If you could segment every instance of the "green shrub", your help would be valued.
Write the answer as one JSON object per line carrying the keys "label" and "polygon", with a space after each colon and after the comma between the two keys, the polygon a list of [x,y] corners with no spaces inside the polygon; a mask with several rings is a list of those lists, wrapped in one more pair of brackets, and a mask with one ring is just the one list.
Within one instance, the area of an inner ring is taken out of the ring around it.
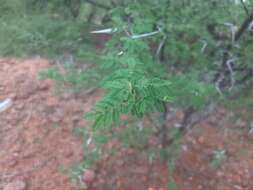
{"label": "green shrub", "polygon": [[166,126],[166,116],[168,112],[168,107],[187,108],[193,111],[224,98],[229,94],[239,91],[251,79],[253,70],[250,51],[252,46],[250,33],[247,29],[253,17],[253,13],[248,13],[244,7],[252,7],[251,1],[245,2],[244,4],[230,0],[221,2],[217,0],[175,1],[161,0],[157,1],[147,0],[143,1],[119,0],[107,12],[107,22],[104,27],[110,25],[112,38],[106,45],[105,49],[99,53],[90,52],[90,56],[96,57],[96,66],[92,67],[79,75],[73,70],[67,73],[65,77],[51,73],[51,78],[57,77],[65,82],[75,85],[89,83],[91,78],[92,83],[106,91],[91,113],[87,114],[87,118],[93,122],[93,128],[105,130],[120,123],[121,116],[125,114],[138,118],[157,112],[162,113],[164,121],[158,124],[160,128],[160,133],[168,133]]}
{"label": "green shrub", "polygon": [[[140,117],[153,112],[166,112],[166,106],[189,107],[199,108],[207,103],[219,100],[218,91],[222,97],[239,89],[244,77],[252,71],[252,64],[244,64],[245,54],[250,55],[243,47],[252,46],[247,39],[252,39],[246,29],[250,22],[242,24],[252,17],[245,14],[242,4],[230,1],[211,1],[207,0],[185,1],[169,1],[165,0],[155,1],[148,0],[139,2],[129,0],[120,2],[110,12],[111,28],[116,29],[103,54],[95,67],[102,76],[99,86],[105,89],[106,93],[96,105],[93,112],[87,116],[93,121],[93,127],[102,127],[118,123],[122,114],[130,114],[136,117]],[[250,1],[244,6],[251,6]]]}
{"label": "green shrub", "polygon": [[79,52],[81,47],[85,51],[84,47],[88,48],[82,44],[87,43],[89,39],[87,35],[82,35],[84,25],[80,23],[74,23],[69,20],[65,20],[61,18],[55,18],[49,15],[25,15],[21,17],[1,17],[0,20],[1,27],[0,30],[0,54],[5,56],[8,55],[15,55],[19,56],[26,55],[32,55],[36,54],[48,56],[61,55],[65,53],[74,53]]}

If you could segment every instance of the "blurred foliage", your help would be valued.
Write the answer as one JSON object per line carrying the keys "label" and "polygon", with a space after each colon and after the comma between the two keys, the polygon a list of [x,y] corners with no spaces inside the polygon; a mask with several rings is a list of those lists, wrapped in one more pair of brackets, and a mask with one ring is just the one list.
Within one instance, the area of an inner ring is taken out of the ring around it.
{"label": "blurred foliage", "polygon": [[89,33],[90,28],[94,27],[96,23],[100,23],[105,13],[102,11],[97,11],[96,17],[88,19],[94,12],[92,5],[76,0],[69,1],[67,0],[26,0],[22,1],[18,0],[0,0],[0,55],[5,56],[9,56],[13,55],[18,56],[40,55],[48,57],[60,57],[65,54],[72,55],[76,58],[84,60],[85,57],[88,57],[86,51],[92,51],[93,47],[93,42]]}
{"label": "blurred foliage", "polygon": [[88,48],[84,44],[88,42],[87,36],[82,36],[81,30],[83,26],[81,23],[74,23],[69,20],[65,20],[61,18],[54,18],[48,15],[37,15],[27,16],[25,15],[19,18],[11,17],[1,17],[0,20],[1,25],[0,32],[0,54],[5,55],[15,55],[19,56],[26,55],[40,55],[49,56],[60,55],[66,53],[78,53],[81,48]]}

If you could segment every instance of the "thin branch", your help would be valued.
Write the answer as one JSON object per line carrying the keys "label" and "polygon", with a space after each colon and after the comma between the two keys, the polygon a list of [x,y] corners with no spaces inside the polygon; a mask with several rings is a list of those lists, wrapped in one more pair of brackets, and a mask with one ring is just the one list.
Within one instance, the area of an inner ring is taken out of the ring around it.
{"label": "thin branch", "polygon": [[238,28],[237,27],[237,26],[231,23],[226,22],[226,23],[223,24],[226,26],[228,26],[231,32],[231,41],[232,45],[234,45],[235,39],[235,35]]}
{"label": "thin branch", "polygon": [[205,53],[204,52],[208,44],[205,40],[200,40],[203,44],[203,45],[201,49],[201,53]]}
{"label": "thin branch", "polygon": [[220,33],[216,30],[217,24],[208,24],[207,26],[207,30],[214,40],[225,40],[230,38],[226,35],[222,33]]}
{"label": "thin branch", "polygon": [[116,28],[109,28],[105,29],[92,31],[89,33],[96,34],[111,34],[118,31],[118,29]]}
{"label": "thin branch", "polygon": [[195,125],[203,121],[208,118],[208,117],[214,110],[216,106],[214,103],[207,103],[202,109],[198,110],[191,106],[184,110],[184,117],[181,124],[181,127],[179,128],[182,134],[183,135],[184,135]]}
{"label": "thin branch", "polygon": [[160,61],[160,57],[161,51],[163,48],[167,38],[167,36],[164,36],[164,37],[161,42],[160,42],[156,52],[156,58],[159,63]]}
{"label": "thin branch", "polygon": [[[215,78],[216,84],[216,89],[217,89],[220,94],[221,92],[220,85],[222,81],[223,81],[225,76],[224,75],[224,70],[227,66],[228,67],[227,63],[229,59],[229,53],[233,47],[233,43],[231,43],[226,47],[224,52],[223,55],[222,68],[220,73],[218,73],[216,80]],[[239,41],[242,36],[244,33],[248,28],[252,22],[253,18],[253,10],[250,15],[246,18],[240,27],[235,34],[233,38],[233,42],[235,42]]]}
{"label": "thin branch", "polygon": [[253,10],[250,15],[246,18],[241,26],[235,35],[235,41],[238,41],[242,35],[248,28],[253,19]]}
{"label": "thin branch", "polygon": [[236,58],[232,58],[234,59],[229,59],[226,63],[227,66],[229,71],[230,75],[231,86],[229,90],[232,90],[234,86],[235,82],[234,76],[234,72],[232,66],[230,65],[236,61]]}
{"label": "thin branch", "polygon": [[246,14],[249,15],[249,11],[243,0],[240,0],[240,2],[244,9]]}
{"label": "thin branch", "polygon": [[215,84],[215,87],[219,94],[222,96],[223,94],[220,87],[222,85],[220,85],[223,80],[224,80],[224,76],[223,71],[219,76]]}
{"label": "thin branch", "polygon": [[[132,39],[136,39],[143,38],[155,35],[156,34],[160,33],[160,31],[159,30],[148,33],[134,35],[130,34],[126,29],[125,32],[129,38],[130,37]],[[98,34],[110,34],[118,31],[118,29],[116,28],[109,28],[105,29],[92,31],[89,33]]]}
{"label": "thin branch", "polygon": [[147,37],[160,33],[159,29],[158,31],[156,31],[148,33],[140,34],[136,35],[132,35],[131,38],[132,39],[137,39]]}
{"label": "thin branch", "polygon": [[235,83],[239,85],[244,84],[249,81],[253,78],[253,69],[249,69],[247,73],[239,80],[235,81],[237,82]]}

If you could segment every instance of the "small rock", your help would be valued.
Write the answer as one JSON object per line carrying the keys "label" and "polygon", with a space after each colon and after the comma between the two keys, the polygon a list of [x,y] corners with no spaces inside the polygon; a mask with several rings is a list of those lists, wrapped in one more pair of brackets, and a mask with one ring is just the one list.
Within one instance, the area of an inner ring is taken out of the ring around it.
{"label": "small rock", "polygon": [[48,97],[47,102],[47,104],[46,102],[47,106],[51,107],[58,106],[59,102],[59,99],[57,97],[51,96],[52,97]]}
{"label": "small rock", "polygon": [[53,123],[58,123],[59,122],[63,119],[65,114],[63,110],[59,109],[57,109],[54,114],[53,113],[50,117],[51,121],[55,122]]}
{"label": "small rock", "polygon": [[233,181],[239,184],[241,184],[242,179],[240,175],[234,175],[233,177]]}
{"label": "small rock", "polygon": [[243,190],[243,187],[242,187],[238,185],[234,185],[234,188],[238,190]]}
{"label": "small rock", "polygon": [[5,87],[2,85],[0,85],[0,91],[4,91]]}
{"label": "small rock", "polygon": [[188,146],[187,145],[183,145],[182,148],[182,149],[184,152],[188,151]]}
{"label": "small rock", "polygon": [[64,100],[69,100],[73,99],[73,94],[71,93],[64,93],[62,96]]}
{"label": "small rock", "polygon": [[217,126],[217,117],[215,115],[211,115],[208,119],[208,123],[214,126]]}
{"label": "small rock", "polygon": [[185,116],[183,112],[182,111],[178,111],[177,113],[176,111],[176,118],[181,121],[182,119],[183,121],[184,116]]}
{"label": "small rock", "polygon": [[219,171],[216,173],[217,177],[221,177],[224,176],[224,173],[220,171]]}
{"label": "small rock", "polygon": [[71,158],[69,157],[73,156],[73,152],[70,148],[69,150],[66,150],[65,154],[64,152],[64,156],[67,158]]}
{"label": "small rock", "polygon": [[[119,166],[117,167],[122,166],[124,165],[124,161],[122,160],[117,160],[115,164],[115,166]],[[138,170],[138,169],[137,168],[137,170]]]}
{"label": "small rock", "polygon": [[10,167],[15,167],[18,163],[18,161],[14,159],[12,160],[10,160],[7,165]]}
{"label": "small rock", "polygon": [[4,190],[25,190],[26,188],[26,183],[24,181],[18,180],[16,181],[14,181],[7,184],[3,189]]}
{"label": "small rock", "polygon": [[17,110],[22,110],[24,107],[24,103],[19,103],[16,107]]}
{"label": "small rock", "polygon": [[198,138],[198,142],[202,144],[204,143],[205,139],[203,136],[201,136]]}
{"label": "small rock", "polygon": [[121,188],[121,181],[119,180],[117,180],[116,184],[117,188]]}
{"label": "small rock", "polygon": [[8,97],[14,100],[15,98],[16,100],[17,94],[16,93],[11,93]]}
{"label": "small rock", "polygon": [[247,186],[249,185],[249,180],[247,180],[249,179],[245,180],[243,178],[242,185],[246,187]]}
{"label": "small rock", "polygon": [[129,116],[125,115],[122,115],[121,118],[121,120],[125,121],[129,119]]}
{"label": "small rock", "polygon": [[73,113],[73,112],[76,113],[82,111],[80,104],[81,103],[75,100],[70,100],[66,102],[65,101],[64,108],[66,111],[66,112]]}
{"label": "small rock", "polygon": [[72,118],[73,123],[74,122],[78,122],[80,120],[80,116],[78,115],[74,115]]}
{"label": "small rock", "polygon": [[43,82],[39,84],[38,87],[39,90],[45,90],[49,89],[49,84],[45,82]]}
{"label": "small rock", "polygon": [[83,180],[87,183],[91,183],[95,178],[95,172],[92,170],[86,170],[84,174],[83,175]]}

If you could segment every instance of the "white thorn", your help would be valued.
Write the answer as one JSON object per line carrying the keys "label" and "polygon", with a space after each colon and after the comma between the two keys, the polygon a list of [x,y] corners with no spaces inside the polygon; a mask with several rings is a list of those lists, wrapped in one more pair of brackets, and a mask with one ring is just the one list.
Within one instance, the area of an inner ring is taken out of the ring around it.
{"label": "white thorn", "polygon": [[96,34],[110,34],[118,31],[117,28],[107,28],[109,29],[105,29],[92,31],[89,33]]}
{"label": "white thorn", "polygon": [[160,31],[155,31],[154,32],[146,33],[137,35],[133,35],[132,34],[131,39],[137,39],[146,37],[154,35],[160,33]]}

